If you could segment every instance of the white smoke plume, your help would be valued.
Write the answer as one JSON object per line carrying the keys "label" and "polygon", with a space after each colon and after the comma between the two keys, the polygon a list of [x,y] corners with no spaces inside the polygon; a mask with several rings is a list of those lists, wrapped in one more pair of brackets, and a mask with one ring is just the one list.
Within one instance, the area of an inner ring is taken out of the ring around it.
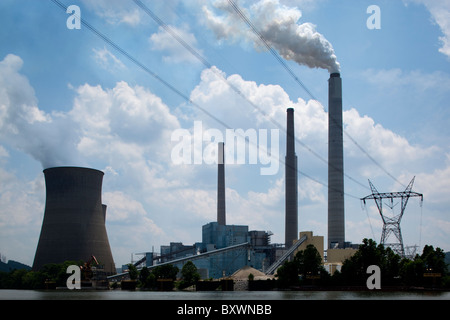
{"label": "white smoke plume", "polygon": [[73,123],[67,116],[61,113],[53,113],[49,114],[39,108],[34,91],[27,78],[18,72],[23,66],[22,58],[9,53],[0,63],[0,141],[26,152],[41,163],[44,168],[55,166],[72,164],[77,161],[76,156],[76,145],[79,139]]}
{"label": "white smoke plume", "polygon": [[[331,73],[340,71],[340,66],[331,43],[321,34],[316,31],[315,25],[308,23],[297,24],[302,15],[300,9],[288,7],[279,3],[279,0],[262,0],[252,5],[249,9],[239,8],[252,23],[270,46],[276,50],[284,58],[312,68],[320,68],[328,70]],[[243,39],[252,42],[256,48],[263,48],[261,41],[249,28],[238,15],[227,0],[219,0],[214,3],[214,7],[223,12],[223,15],[218,15],[206,6],[202,7],[206,17],[206,23],[210,29],[214,32],[217,38],[227,40],[239,40]]]}

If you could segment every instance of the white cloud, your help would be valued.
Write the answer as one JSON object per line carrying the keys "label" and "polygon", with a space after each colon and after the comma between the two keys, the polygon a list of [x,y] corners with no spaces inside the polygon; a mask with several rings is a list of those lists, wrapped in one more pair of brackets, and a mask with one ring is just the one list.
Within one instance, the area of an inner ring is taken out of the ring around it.
{"label": "white cloud", "polygon": [[367,79],[368,83],[378,86],[386,90],[395,90],[400,87],[404,87],[414,91],[417,94],[422,94],[430,90],[432,90],[434,94],[443,92],[447,92],[450,85],[450,79],[449,75],[441,71],[435,71],[431,73],[425,73],[419,70],[404,71],[398,68],[391,69],[383,69],[379,70],[371,69],[365,70],[363,73],[364,78]]}
{"label": "white cloud", "polygon": [[[367,116],[361,117],[356,109],[351,109],[344,112],[344,123],[347,134],[361,144],[370,155],[385,167],[390,168],[403,165],[407,158],[409,163],[422,159],[430,158],[438,148],[432,147],[412,146],[405,137],[403,137],[390,130],[385,128],[380,124],[376,124],[374,120]],[[344,134],[344,139],[346,147],[350,155],[357,158],[366,157],[356,145],[354,145]]]}
{"label": "white cloud", "polygon": [[[149,91],[139,86],[132,88],[125,82],[118,82],[114,88],[105,90],[99,86],[94,87],[87,84],[80,86],[77,90],[78,95],[75,99],[73,108],[70,112],[71,116],[76,120],[80,127],[82,134],[79,150],[90,155],[96,154],[104,158],[111,156],[116,152],[128,158],[135,158],[149,147],[158,145],[163,141],[170,141],[170,133],[179,126],[178,121],[161,99]],[[99,143],[109,146],[110,150],[99,149]],[[167,153],[167,149],[159,148],[155,154]]]}
{"label": "white cloud", "polygon": [[284,199],[284,179],[281,178],[276,180],[273,186],[268,189],[267,192],[259,192],[249,191],[248,196],[249,200],[262,206],[273,207],[277,206],[280,201]]}
{"label": "white cloud", "polygon": [[[182,63],[180,62],[195,63],[199,63],[198,59],[195,57],[181,44],[170,34],[163,28],[159,26],[158,32],[151,35],[149,39],[152,45],[153,50],[161,51],[164,54],[163,59],[167,62]],[[197,39],[193,33],[189,32],[188,27],[180,28],[172,26],[166,26],[171,29],[172,34],[173,33],[185,43],[195,50],[195,52],[201,55],[203,54],[201,50],[197,48]]]}
{"label": "white cloud", "polygon": [[434,169],[432,172],[422,172],[416,175],[415,184],[415,189],[424,194],[425,202],[426,200],[427,204],[432,204],[433,206],[446,204],[447,207],[450,206],[450,200],[448,196],[448,190],[450,190],[450,154],[446,154],[447,160],[443,167]]}
{"label": "white cloud", "polygon": [[113,54],[105,47],[102,48],[104,49],[97,49],[93,48],[94,56],[95,61],[104,69],[107,70],[114,72],[120,71],[124,69],[125,69],[125,65]]}
{"label": "white cloud", "polygon": [[324,0],[280,0],[280,2],[286,5],[291,6],[295,6],[302,10],[312,10],[320,6],[321,2],[322,4]]}
{"label": "white cloud", "polygon": [[124,23],[133,26],[135,26],[141,23],[141,14],[137,6],[131,5],[130,1],[120,0],[95,0],[97,1],[82,0],[85,6],[86,7],[91,10],[94,10],[97,15],[104,19],[111,24],[119,24]]}
{"label": "white cloud", "polygon": [[431,15],[434,21],[440,28],[444,36],[438,38],[441,42],[442,46],[438,51],[444,54],[448,57],[450,57],[450,2],[446,0],[403,0],[407,3],[418,3],[422,4],[427,8]]}
{"label": "white cloud", "polygon": [[44,201],[45,196],[43,176],[40,175],[33,179],[27,180],[19,177],[14,173],[0,167],[0,235],[1,253],[12,259],[31,265],[35,252],[39,235],[44,209]]}

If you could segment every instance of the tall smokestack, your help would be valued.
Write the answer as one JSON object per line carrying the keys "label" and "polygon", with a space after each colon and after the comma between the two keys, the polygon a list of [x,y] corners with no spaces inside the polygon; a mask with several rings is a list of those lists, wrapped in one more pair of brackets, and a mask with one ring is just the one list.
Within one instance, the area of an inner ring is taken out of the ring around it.
{"label": "tall smokestack", "polygon": [[298,239],[298,202],[297,179],[297,157],[295,153],[295,144],[294,121],[294,108],[287,108],[287,129],[286,146],[285,169],[285,245],[288,249],[293,243],[293,241]]}
{"label": "tall smokestack", "polygon": [[46,189],[46,202],[43,223],[33,265],[33,270],[40,270],[45,264],[54,263],[62,263],[68,260],[88,262],[93,254],[103,267],[105,272],[111,274],[116,272],[105,226],[106,205],[102,205],[101,194],[103,172],[94,169],[74,167],[55,167],[44,170]]}
{"label": "tall smokestack", "polygon": [[345,236],[345,220],[344,197],[343,139],[342,101],[342,82],[339,73],[331,73],[329,81],[329,129],[328,164],[328,248],[344,248]]}
{"label": "tall smokestack", "polygon": [[225,184],[224,161],[224,143],[219,141],[218,148],[218,182],[217,205],[217,221],[219,225],[226,225],[226,218],[225,195]]}

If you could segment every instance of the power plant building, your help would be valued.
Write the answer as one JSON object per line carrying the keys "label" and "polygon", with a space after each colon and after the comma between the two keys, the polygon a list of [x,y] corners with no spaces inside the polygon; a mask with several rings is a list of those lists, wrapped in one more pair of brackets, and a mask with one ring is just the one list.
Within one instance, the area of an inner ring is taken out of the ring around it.
{"label": "power plant building", "polygon": [[95,169],[76,167],[55,167],[44,170],[46,189],[46,202],[42,227],[33,265],[33,270],[40,270],[45,264],[54,263],[62,263],[66,261],[89,261],[93,255],[103,267],[106,274],[114,274],[116,271],[105,226],[106,214],[106,205],[102,204],[101,194],[103,177],[104,173]]}
{"label": "power plant building", "polygon": [[[240,225],[221,225],[216,222],[211,222],[202,226],[202,242],[198,242],[191,246],[184,245],[178,242],[174,243],[170,243],[170,246],[161,246],[161,260],[155,254],[151,259],[163,262],[169,262],[173,265],[181,269],[187,258],[192,260],[201,273],[203,278],[220,278],[230,276],[237,270],[245,266],[250,266],[256,269],[265,270],[274,262],[276,247],[270,244],[270,239],[271,233],[264,231],[249,231],[248,226]],[[148,268],[154,263],[147,258],[146,265]],[[173,255],[168,256],[169,251]]]}

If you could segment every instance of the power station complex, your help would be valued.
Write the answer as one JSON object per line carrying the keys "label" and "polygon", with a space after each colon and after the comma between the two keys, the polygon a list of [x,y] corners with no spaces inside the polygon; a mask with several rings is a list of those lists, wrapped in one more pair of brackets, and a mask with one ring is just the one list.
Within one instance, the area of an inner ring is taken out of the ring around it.
{"label": "power station complex", "polygon": [[[187,261],[192,261],[200,271],[203,278],[219,278],[230,275],[244,266],[249,266],[272,275],[276,269],[303,244],[314,242],[323,258],[323,237],[312,236],[312,232],[298,232],[298,185],[297,156],[295,152],[294,109],[287,108],[285,175],[285,245],[271,244],[271,232],[251,230],[245,225],[226,225],[224,142],[218,144],[217,220],[202,226],[202,241],[191,245],[184,245],[180,242],[173,242],[166,246],[161,246],[160,255],[148,252],[134,265],[151,267],[169,263],[181,267]],[[101,195],[103,172],[93,169],[73,167],[57,167],[44,170],[46,185],[46,204],[42,228],[32,269],[38,270],[47,263],[61,263],[67,260],[80,260],[87,261],[93,256],[101,263],[108,274],[115,274],[116,271],[105,227],[106,213],[106,205],[102,204]],[[333,250],[345,249],[343,157],[342,101],[342,85],[339,73],[332,73],[329,80],[329,151],[328,184],[328,256]]]}

